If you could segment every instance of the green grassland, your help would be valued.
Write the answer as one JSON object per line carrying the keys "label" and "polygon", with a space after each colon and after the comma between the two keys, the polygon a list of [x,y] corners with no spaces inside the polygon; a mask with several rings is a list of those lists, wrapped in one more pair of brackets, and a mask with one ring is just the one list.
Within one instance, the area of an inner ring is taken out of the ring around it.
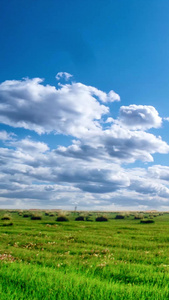
{"label": "green grassland", "polygon": [[[124,219],[115,219],[116,213],[107,213],[108,222],[96,222],[95,218],[100,214],[92,212],[85,216],[85,221],[75,221],[75,217],[79,216],[79,212],[68,212],[68,222],[57,222],[57,213],[38,212],[40,218],[31,219],[31,216],[24,217],[25,212],[13,211],[8,212],[0,210],[0,300],[11,299],[43,299],[74,300],[91,299],[95,300],[114,299],[133,299],[137,300],[148,299],[155,300],[169,299],[169,213],[151,215],[145,214],[140,218],[154,220],[154,223],[140,223],[140,219],[133,214],[128,213]],[[10,215],[3,220],[4,214]]]}

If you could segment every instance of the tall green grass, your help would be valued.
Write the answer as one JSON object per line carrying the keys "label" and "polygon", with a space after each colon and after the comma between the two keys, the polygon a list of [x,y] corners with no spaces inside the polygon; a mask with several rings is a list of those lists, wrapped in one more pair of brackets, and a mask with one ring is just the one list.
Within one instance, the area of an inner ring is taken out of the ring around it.
{"label": "tall green grass", "polygon": [[[77,213],[69,213],[69,222],[57,222],[55,213],[53,216],[41,212],[42,219],[34,221],[29,218],[25,218],[17,212],[10,212],[14,226],[3,227],[3,220],[0,221],[0,299],[62,299],[66,300],[77,299],[136,299],[149,299],[156,300],[169,299],[169,214],[160,215],[155,218],[155,223],[140,224],[140,219],[134,219],[134,215],[129,215],[124,219],[115,219],[115,214],[107,213],[108,222],[96,222],[94,221],[100,214],[94,213],[89,215],[93,222],[81,221],[75,222],[76,217],[79,217]],[[0,218],[7,212],[1,211]]]}

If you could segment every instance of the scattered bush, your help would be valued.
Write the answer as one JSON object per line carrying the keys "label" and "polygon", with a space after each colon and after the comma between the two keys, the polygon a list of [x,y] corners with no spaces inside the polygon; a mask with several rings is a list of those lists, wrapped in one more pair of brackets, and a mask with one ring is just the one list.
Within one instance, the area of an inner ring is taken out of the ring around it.
{"label": "scattered bush", "polygon": [[152,223],[156,222],[152,219],[144,219],[139,222],[145,224],[148,223]]}
{"label": "scattered bush", "polygon": [[126,217],[124,215],[118,214],[120,215],[116,215],[115,219],[124,219]]}
{"label": "scattered bush", "polygon": [[96,221],[99,222],[103,222],[108,221],[108,218],[104,216],[100,216],[96,218]]}
{"label": "scattered bush", "polygon": [[88,214],[85,219],[87,220],[85,221],[91,221],[92,222],[94,220],[90,219],[90,216],[92,216],[92,214]]}
{"label": "scattered bush", "polygon": [[69,221],[68,216],[69,215],[68,212],[64,211],[60,211],[62,212],[58,212],[58,213],[56,221],[62,222],[67,221]]}
{"label": "scattered bush", "polygon": [[144,219],[148,218],[148,215],[144,215]]}
{"label": "scattered bush", "polygon": [[24,213],[23,216],[25,218],[30,217],[30,214],[28,213]]}
{"label": "scattered bush", "polygon": [[49,215],[50,217],[54,217],[56,215],[54,213],[50,213]]}
{"label": "scattered bush", "polygon": [[84,221],[84,219],[85,221],[84,216],[79,216],[74,220],[77,221]]}
{"label": "scattered bush", "polygon": [[7,214],[3,214],[5,215],[0,219],[3,220],[11,220],[11,216]]}
{"label": "scattered bush", "polygon": [[68,221],[68,218],[64,215],[59,215],[56,220],[57,221],[61,222]]}
{"label": "scattered bush", "polygon": [[143,219],[144,215],[143,217],[143,214],[136,214],[134,218],[135,219]]}
{"label": "scattered bush", "polygon": [[31,216],[31,220],[41,220],[42,218],[42,216],[35,214],[34,214]]}
{"label": "scattered bush", "polygon": [[13,224],[13,222],[5,222],[4,221],[3,226],[12,226]]}
{"label": "scattered bush", "polygon": [[46,211],[45,214],[46,216],[50,216],[51,217],[55,216],[55,213],[54,212]]}

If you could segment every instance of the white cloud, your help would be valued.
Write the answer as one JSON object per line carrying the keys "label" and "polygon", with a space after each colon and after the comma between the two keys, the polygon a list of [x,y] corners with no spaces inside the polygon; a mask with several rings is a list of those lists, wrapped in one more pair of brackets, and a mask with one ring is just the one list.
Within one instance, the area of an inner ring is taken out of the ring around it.
{"label": "white cloud", "polygon": [[102,142],[105,146],[106,150],[110,156],[115,157],[123,161],[126,160],[126,163],[130,162],[134,162],[136,160],[149,161],[153,161],[153,158],[151,154],[158,153],[169,153],[169,145],[165,142],[159,137],[157,137],[152,134],[142,131],[136,131],[128,130],[127,128],[123,128],[116,124],[111,126],[111,130],[106,130],[104,135],[102,137]]}
{"label": "white cloud", "polygon": [[[120,101],[119,95],[112,91],[106,93],[94,87],[74,82],[70,84],[59,85],[59,89],[50,85],[44,85],[41,78],[5,81],[0,86],[0,95],[1,99],[0,110],[0,122],[11,126],[24,128],[35,131],[39,134],[46,133],[53,133],[52,139],[54,144],[57,133],[74,136],[75,140],[68,146],[58,145],[53,150],[43,141],[43,135],[38,142],[38,135],[33,134],[34,138],[30,136],[21,138],[5,131],[0,131],[0,141],[5,146],[0,148],[0,202],[3,207],[6,200],[9,205],[18,205],[34,207],[49,206],[72,208],[72,205],[78,205],[82,208],[95,209],[99,208],[114,209],[137,207],[144,208],[159,207],[161,203],[165,203],[165,207],[169,207],[169,189],[168,185],[169,175],[169,167],[156,165],[148,168],[130,168],[129,164],[139,160],[145,162],[153,162],[153,153],[159,153],[164,154],[169,152],[169,145],[160,137],[144,131],[148,129],[160,127],[162,121],[154,107],[139,105],[121,106],[119,118],[115,119],[111,117],[109,108],[110,102]],[[69,73],[57,73],[58,79],[62,77],[69,79]],[[49,140],[47,134],[44,140]],[[124,163],[125,168],[121,167]]]}
{"label": "white cloud", "polygon": [[9,133],[3,130],[4,131],[0,131],[0,140],[5,141],[5,140],[9,140],[14,139],[12,138],[16,135],[13,133]]}
{"label": "white cloud", "polygon": [[156,109],[152,106],[141,105],[137,105],[133,104],[133,105],[126,106],[122,106],[120,109],[120,114],[119,121],[126,126],[130,128],[135,130],[138,129],[145,130],[151,128],[156,128],[160,127],[162,123],[162,119],[159,115]]}
{"label": "white cloud", "polygon": [[114,123],[115,121],[112,117],[108,117],[106,121],[104,122],[107,123]]}
{"label": "white cloud", "polygon": [[18,127],[33,130],[40,134],[53,131],[58,133],[69,134],[78,137],[83,135],[89,131],[97,131],[100,127],[97,121],[101,119],[102,115],[109,113],[109,108],[98,101],[113,101],[113,97],[93,87],[87,86],[80,83],[75,83],[62,85],[58,90],[55,86],[45,85],[42,84],[42,79],[38,78],[33,79],[25,79],[21,81],[12,80],[3,82],[0,86],[0,95],[1,99],[0,112],[0,122],[14,127]]}
{"label": "white cloud", "polygon": [[131,181],[130,189],[134,190],[139,193],[142,194],[148,194],[152,196],[158,196],[160,197],[169,199],[169,188],[162,184],[163,183],[153,181],[152,179],[143,178],[132,182]]}
{"label": "white cloud", "polygon": [[[109,198],[114,199],[117,192],[128,189],[136,192],[138,202],[140,197],[147,194],[164,198],[169,198],[169,189],[161,182],[150,177],[144,169],[124,169],[108,160],[99,158],[93,153],[90,164],[85,160],[74,157],[62,157],[55,151],[50,151],[46,144],[34,141],[27,139],[15,141],[11,141],[10,146],[14,146],[14,149],[1,148],[0,155],[4,164],[0,164],[1,182],[1,197],[13,197],[26,197],[26,192],[28,188],[25,190],[19,188],[21,184],[23,188],[31,184],[32,188],[32,192],[27,197],[39,199],[38,193],[39,187],[45,183],[49,186],[50,184],[50,194],[54,196],[56,194],[52,186],[57,184],[57,187],[63,188],[75,188],[74,193],[82,191],[85,193],[93,194],[94,200],[101,197],[96,194],[110,194]],[[123,202],[123,198],[126,199],[123,194],[122,200],[119,200],[119,204]],[[60,193],[58,189],[56,193]]]}
{"label": "white cloud", "polygon": [[31,153],[33,154],[37,153],[41,153],[45,152],[50,149],[49,148],[45,143],[41,142],[34,141],[29,138],[25,138],[25,139],[17,141],[11,141],[9,145],[17,148],[19,152],[20,151],[23,151],[27,153]]}
{"label": "white cloud", "polygon": [[62,146],[57,148],[56,152],[61,155],[66,156],[87,160],[90,160],[94,158],[103,159],[111,159],[116,162],[121,163],[129,163],[134,162],[138,160],[145,162],[152,162],[153,158],[152,154],[157,153],[161,153],[165,154],[169,152],[169,145],[160,138],[152,134],[142,131],[136,131],[130,130],[125,127],[122,127],[116,124],[113,124],[110,129],[103,130],[94,135],[87,135],[79,141],[74,141],[72,145],[68,146],[67,148]]}
{"label": "white cloud", "polygon": [[62,78],[66,80],[67,81],[72,77],[74,76],[69,73],[65,72],[58,72],[56,76],[56,79],[59,80]]}
{"label": "white cloud", "polygon": [[148,168],[149,173],[149,177],[150,176],[154,178],[157,178],[163,180],[165,180],[169,182],[169,167],[167,166],[158,165],[154,165],[154,166]]}

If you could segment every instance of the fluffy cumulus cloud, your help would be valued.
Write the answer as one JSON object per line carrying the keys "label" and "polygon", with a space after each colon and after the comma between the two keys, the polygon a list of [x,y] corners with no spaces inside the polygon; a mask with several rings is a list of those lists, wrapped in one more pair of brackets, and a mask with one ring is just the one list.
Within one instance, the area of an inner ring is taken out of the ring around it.
{"label": "fluffy cumulus cloud", "polygon": [[18,149],[18,151],[22,151],[28,153],[34,154],[38,152],[38,153],[42,153],[47,151],[48,150],[49,150],[48,146],[45,143],[41,142],[37,142],[33,141],[29,138],[26,138],[22,140],[17,140],[10,142],[10,146],[12,146]]}
{"label": "fluffy cumulus cloud", "polygon": [[169,181],[169,166],[154,165],[154,166],[148,168],[149,172],[149,174],[151,177],[167,181],[168,183]]}
{"label": "fluffy cumulus cloud", "polygon": [[73,144],[67,147],[68,148],[61,146],[56,150],[60,155],[79,158],[86,160],[90,160],[94,158],[104,158],[111,159],[119,163],[129,163],[137,161],[135,160],[140,160],[144,162],[152,162],[153,158],[152,154],[157,153],[169,153],[169,145],[159,137],[157,137],[152,134],[142,131],[132,131],[127,128],[123,128],[115,124],[109,129],[103,130],[93,137],[89,136],[83,137],[80,142],[74,141]]}
{"label": "fluffy cumulus cloud", "polygon": [[142,131],[131,131],[126,128],[122,128],[116,125],[113,125],[110,130],[106,131],[103,139],[106,149],[110,156],[118,158],[122,161],[126,160],[126,162],[133,162],[136,160],[147,161],[149,162],[154,160],[151,154],[158,153],[169,153],[169,147],[166,142],[162,141],[161,137],[157,137],[152,134]]}
{"label": "fluffy cumulus cloud", "polygon": [[[42,207],[67,208],[72,209],[74,205],[78,205],[81,209],[136,209],[165,208],[169,207],[169,166],[147,165],[143,163],[152,163],[154,153],[165,154],[169,153],[169,145],[159,136],[147,131],[152,128],[159,128],[163,121],[154,107],[139,105],[121,106],[119,115],[115,120],[110,113],[114,106],[116,101],[120,101],[119,95],[113,91],[107,93],[95,87],[85,85],[81,83],[72,82],[63,84],[59,82],[58,86],[45,85],[42,79],[38,78],[30,79],[26,78],[22,80],[9,80],[0,84],[0,123],[4,126],[9,125],[10,131],[0,130],[0,207]],[[63,79],[67,81],[73,76],[65,72],[59,72],[56,76],[57,80]],[[72,140],[65,146],[56,134],[62,134],[66,140],[68,134]],[[27,129],[28,134],[22,132],[22,137],[18,135],[17,127]],[[129,164],[138,162],[142,162],[141,169]],[[50,143],[52,138],[52,148]]]}
{"label": "fluffy cumulus cloud", "polygon": [[156,128],[160,127],[162,123],[162,119],[159,115],[157,111],[153,106],[139,105],[130,105],[128,106],[122,106],[120,109],[120,115],[119,119],[121,123],[132,129],[141,129],[143,130],[148,129],[153,127]]}
{"label": "fluffy cumulus cloud", "polygon": [[43,80],[39,78],[32,79],[24,79],[20,81],[10,80],[4,82],[0,84],[0,98],[1,102],[0,107],[0,122],[15,127],[19,127],[35,131],[40,134],[47,132],[52,132],[65,134],[79,137],[85,134],[89,131],[97,131],[100,127],[98,122],[102,117],[102,115],[107,114],[109,110],[108,106],[103,105],[102,102],[106,103],[107,102],[119,101],[119,97],[115,92],[111,91],[107,94],[94,87],[88,86],[81,83],[74,83],[62,85],[59,85],[58,89],[54,86],[42,84]]}

